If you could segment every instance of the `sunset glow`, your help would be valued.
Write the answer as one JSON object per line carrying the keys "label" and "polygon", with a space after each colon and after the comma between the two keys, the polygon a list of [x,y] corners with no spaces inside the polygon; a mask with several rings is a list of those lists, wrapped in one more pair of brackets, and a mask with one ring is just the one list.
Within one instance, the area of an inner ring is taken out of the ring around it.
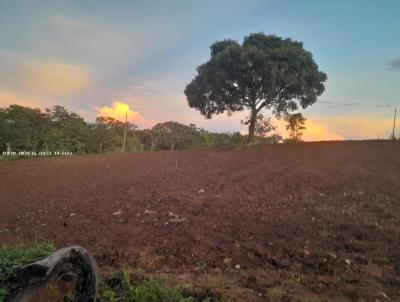
{"label": "sunset glow", "polygon": [[[388,138],[392,130],[394,108],[400,109],[399,87],[400,77],[400,39],[396,39],[400,25],[398,1],[390,1],[380,4],[366,1],[361,4],[349,3],[344,10],[342,4],[334,2],[306,1],[301,4],[289,1],[251,1],[245,4],[231,5],[231,1],[223,0],[210,6],[191,3],[184,5],[178,1],[160,2],[156,11],[150,2],[123,1],[111,6],[105,1],[88,2],[84,5],[78,1],[66,1],[48,2],[44,5],[33,5],[23,0],[0,3],[0,37],[0,106],[5,107],[14,104],[44,109],[57,105],[78,113],[89,122],[94,122],[97,116],[108,116],[124,121],[126,112],[129,121],[141,128],[150,128],[159,122],[174,121],[188,125],[192,123],[208,131],[247,133],[248,129],[239,123],[249,112],[243,111],[233,115],[219,114],[207,119],[189,105],[183,90],[192,81],[197,67],[206,61],[210,54],[210,44],[217,40],[230,39],[241,42],[246,34],[262,32],[302,42],[306,50],[311,52],[320,70],[328,75],[324,92],[315,103],[300,111],[307,119],[303,139],[307,141]],[[285,124],[278,122],[278,132],[286,138]],[[274,116],[270,109],[265,115]],[[335,20],[348,20],[339,23]]]}
{"label": "sunset glow", "polygon": [[324,125],[311,120],[307,120],[309,121],[306,121],[306,128],[304,131],[303,139],[306,141],[311,141],[330,140],[342,140],[345,138],[344,137],[330,130]]}
{"label": "sunset glow", "polygon": [[125,120],[125,116],[127,115],[128,121],[132,122],[136,121],[139,117],[139,113],[135,111],[131,110],[129,105],[124,103],[120,101],[114,101],[112,107],[105,106],[99,109],[99,115],[105,117],[110,117],[123,121]]}
{"label": "sunset glow", "polygon": [[[308,141],[316,141],[327,140],[325,141],[334,140],[341,140],[345,139],[343,136],[333,130],[327,125],[323,122],[308,118],[305,124],[306,129],[303,132],[303,140]],[[284,137],[288,137],[290,135],[286,129],[286,123],[282,120],[275,120],[275,124],[277,125],[277,132]]]}

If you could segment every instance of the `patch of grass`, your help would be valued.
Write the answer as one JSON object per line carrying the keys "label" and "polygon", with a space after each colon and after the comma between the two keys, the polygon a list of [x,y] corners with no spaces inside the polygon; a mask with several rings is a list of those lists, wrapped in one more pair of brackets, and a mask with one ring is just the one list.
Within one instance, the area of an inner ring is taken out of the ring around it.
{"label": "patch of grass", "polygon": [[55,250],[54,246],[50,244],[44,244],[31,247],[17,246],[19,247],[12,247],[0,246],[0,302],[4,301],[8,294],[7,282],[12,275],[20,268],[30,263],[38,260],[49,255],[49,254]]}
{"label": "patch of grass", "polygon": [[[97,302],[115,302],[119,301],[134,302],[197,302],[228,301],[210,291],[197,291],[193,289],[184,289],[173,285],[168,279],[164,278],[156,279],[152,277],[135,276],[133,281],[127,272],[118,273],[114,278],[101,281]],[[55,250],[54,246],[50,244],[29,247],[20,246],[12,247],[0,246],[0,302],[4,302],[9,293],[7,284],[9,280],[17,270],[24,266],[47,256]]]}
{"label": "patch of grass", "polygon": [[200,298],[195,295],[197,294],[183,294],[184,291],[179,288],[174,286],[166,279],[155,279],[151,277],[143,279],[137,282],[132,282],[128,272],[124,272],[110,281],[112,282],[103,282],[100,288],[99,302],[114,302],[118,301],[137,302],[193,302],[197,301],[206,302],[216,301],[213,296]]}
{"label": "patch of grass", "polygon": [[0,161],[9,161],[18,160],[19,158],[19,156],[17,155],[11,155],[7,156],[3,155],[0,155]]}

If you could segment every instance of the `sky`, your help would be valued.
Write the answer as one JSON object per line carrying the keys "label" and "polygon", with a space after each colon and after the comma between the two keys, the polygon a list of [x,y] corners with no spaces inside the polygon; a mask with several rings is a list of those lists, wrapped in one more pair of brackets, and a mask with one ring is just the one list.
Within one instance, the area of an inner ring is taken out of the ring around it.
{"label": "sky", "polygon": [[[129,120],[142,128],[151,127],[154,123],[172,120],[187,124],[192,123],[211,131],[247,131],[240,123],[247,113],[243,112],[230,116],[220,114],[207,121],[197,110],[188,107],[183,90],[196,74],[196,67],[210,59],[209,46],[217,40],[231,38],[241,42],[248,33],[263,32],[302,41],[305,49],[310,50],[320,69],[328,75],[325,92],[314,105],[302,111],[307,119],[304,140],[369,139],[390,137],[395,105],[400,111],[400,0],[355,1],[302,0],[260,1],[207,1],[107,1],[97,0],[75,1],[46,1],[0,0],[0,108],[13,104],[43,108],[60,105],[78,113],[91,122],[99,115],[119,115],[118,104],[130,105]],[[277,121],[278,133],[285,134],[283,121]]]}

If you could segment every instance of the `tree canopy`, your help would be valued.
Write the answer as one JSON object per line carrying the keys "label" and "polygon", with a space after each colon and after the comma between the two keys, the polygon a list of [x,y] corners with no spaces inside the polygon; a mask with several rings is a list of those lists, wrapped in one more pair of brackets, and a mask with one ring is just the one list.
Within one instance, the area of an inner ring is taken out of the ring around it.
{"label": "tree canopy", "polygon": [[249,109],[249,129],[248,142],[253,140],[258,117],[261,110],[270,110],[278,117],[313,104],[324,91],[324,83],[327,78],[326,74],[320,71],[310,52],[305,50],[302,43],[288,38],[284,39],[273,35],[266,35],[262,33],[255,33],[245,37],[242,44],[230,39],[218,41],[211,45],[211,56],[209,60],[197,68],[197,76],[186,86],[185,91],[189,106],[198,110],[207,118],[211,118],[214,114],[227,113]]}
{"label": "tree canopy", "polygon": [[[67,151],[76,154],[121,152],[125,123],[111,117],[103,116],[98,116],[94,122],[86,122],[79,114],[69,111],[61,106],[56,106],[43,110],[16,105],[11,105],[6,108],[0,108],[0,159],[3,152],[7,151],[10,145],[10,152],[33,151],[40,153],[44,152]],[[172,121],[155,124],[151,129],[138,129],[136,125],[128,122],[127,126],[126,147],[126,152],[145,151],[152,151],[182,149],[187,149],[200,147],[233,147],[244,143],[245,137],[238,133],[213,133],[197,127],[193,124],[186,125]],[[260,143],[277,143],[282,138],[274,137],[266,137],[265,133],[269,128],[268,119],[264,124],[259,123],[260,130],[257,138]]]}

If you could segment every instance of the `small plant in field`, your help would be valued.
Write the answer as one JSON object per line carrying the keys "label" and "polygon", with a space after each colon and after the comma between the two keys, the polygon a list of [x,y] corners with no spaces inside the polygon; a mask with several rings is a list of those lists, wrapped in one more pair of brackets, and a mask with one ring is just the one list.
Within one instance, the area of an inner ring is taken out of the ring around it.
{"label": "small plant in field", "polygon": [[196,301],[207,302],[216,301],[211,297],[206,297],[202,299],[196,298],[194,294],[184,294],[179,288],[174,286],[166,279],[156,279],[151,277],[145,278],[139,282],[133,282],[127,272],[123,272],[116,278],[112,278],[112,285],[106,283],[107,281],[101,283],[100,290],[99,301],[104,302],[124,301],[131,302],[194,302]]}
{"label": "small plant in field", "polygon": [[17,247],[10,247],[0,246],[0,302],[4,301],[8,294],[7,282],[12,275],[20,268],[30,263],[38,260],[49,255],[55,249],[53,245],[49,244],[39,245],[32,247],[25,247],[21,246]]}
{"label": "small plant in field", "polygon": [[116,292],[111,289],[106,289],[101,293],[101,297],[102,297],[104,301],[114,302],[115,301],[117,296]]}
{"label": "small plant in field", "polygon": [[132,302],[184,302],[195,301],[191,298],[183,297],[178,288],[171,286],[166,279],[156,280],[153,278],[146,278],[141,282],[137,284],[133,284],[128,273],[124,272],[119,276],[120,280],[119,288],[113,289],[103,284],[100,296],[102,301],[112,302],[123,299],[123,301]]}
{"label": "small plant in field", "polygon": [[20,159],[23,158],[16,155],[7,155],[9,156],[4,155],[0,155],[0,161],[11,161]]}

